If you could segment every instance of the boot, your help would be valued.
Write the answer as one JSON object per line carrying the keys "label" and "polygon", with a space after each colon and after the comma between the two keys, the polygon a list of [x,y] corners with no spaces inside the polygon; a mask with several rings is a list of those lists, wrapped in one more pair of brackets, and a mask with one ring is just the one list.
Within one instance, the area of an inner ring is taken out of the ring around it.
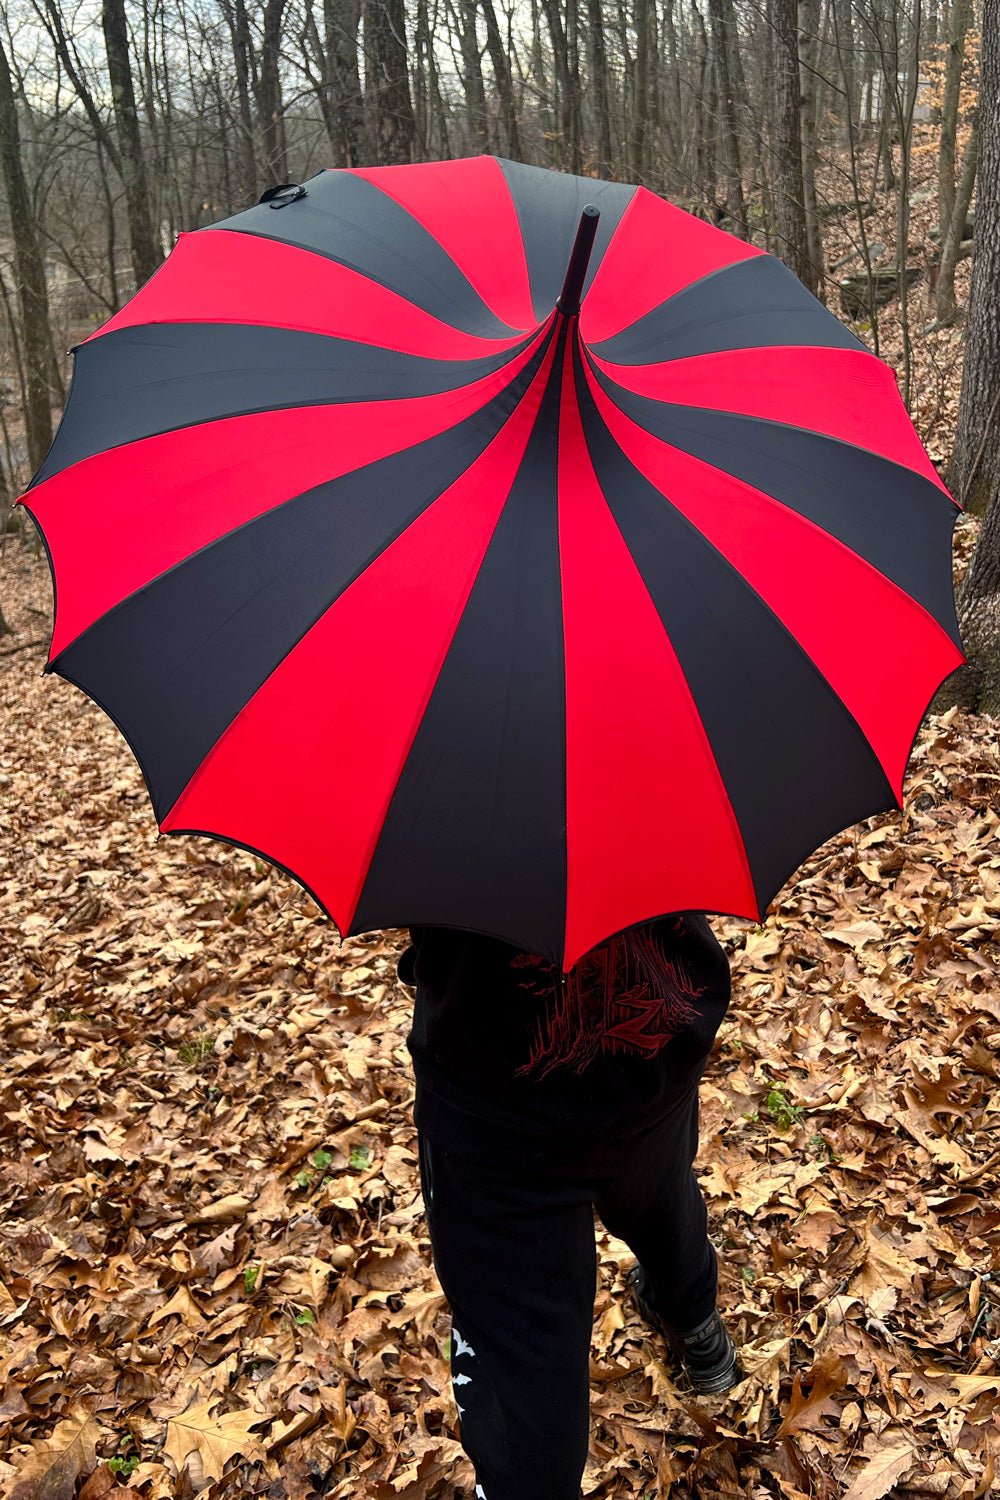
{"label": "boot", "polygon": [[665,1338],[672,1352],[681,1362],[697,1391],[703,1394],[717,1394],[727,1390],[745,1378],[735,1347],[717,1308],[706,1318],[693,1327],[681,1330],[667,1323],[648,1301],[648,1283],[641,1265],[637,1264],[627,1273],[626,1281],[645,1321]]}

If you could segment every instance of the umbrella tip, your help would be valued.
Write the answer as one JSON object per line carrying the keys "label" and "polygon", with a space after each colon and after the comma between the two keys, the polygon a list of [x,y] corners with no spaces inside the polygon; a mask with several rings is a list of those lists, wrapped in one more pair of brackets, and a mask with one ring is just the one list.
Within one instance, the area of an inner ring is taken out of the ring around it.
{"label": "umbrella tip", "polygon": [[591,203],[583,206],[561,292],[556,304],[557,310],[565,317],[575,316],[580,310],[581,296],[595,238],[600,214],[599,209]]}

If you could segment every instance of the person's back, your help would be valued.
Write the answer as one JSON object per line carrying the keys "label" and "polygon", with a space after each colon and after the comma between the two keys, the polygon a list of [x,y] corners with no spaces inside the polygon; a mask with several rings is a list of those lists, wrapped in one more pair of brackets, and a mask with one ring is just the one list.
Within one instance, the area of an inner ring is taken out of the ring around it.
{"label": "person's back", "polygon": [[[414,1068],[421,1174],[435,1266],[453,1318],[452,1376],[463,1444],[475,1466],[478,1496],[578,1500],[589,1439],[589,1355],[596,1273],[593,1213],[638,1256],[636,1294],[641,1309],[704,1376],[699,1389],[726,1389],[741,1373],[715,1308],[718,1263],[707,1235],[707,1211],[691,1165],[698,1149],[698,1084],[731,995],[727,956],[702,913],[686,913],[651,921],[603,944],[564,977],[555,966],[491,937],[436,927],[415,928],[399,966],[400,980],[415,987],[414,1018],[407,1042]],[[686,1348],[673,1339],[690,1330],[697,1336]]]}
{"label": "person's back", "polygon": [[653,921],[595,949],[563,981],[556,966],[493,938],[441,928],[415,928],[400,965],[401,978],[416,987],[413,1024],[407,1040],[417,1085],[415,1116],[418,1127],[446,1150],[461,1144],[483,1161],[526,1160],[576,1166],[612,1165],[620,1143],[664,1118],[698,1077],[731,999],[728,957],[702,913],[687,913]]}

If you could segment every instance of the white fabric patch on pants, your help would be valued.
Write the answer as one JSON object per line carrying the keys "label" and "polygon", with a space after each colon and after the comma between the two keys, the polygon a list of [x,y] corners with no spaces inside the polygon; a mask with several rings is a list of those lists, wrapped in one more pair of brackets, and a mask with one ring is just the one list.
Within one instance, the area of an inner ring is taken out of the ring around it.
{"label": "white fabric patch on pants", "polygon": [[[464,1355],[474,1359],[475,1352],[471,1345],[465,1341],[453,1323],[452,1328],[453,1347],[452,1354],[452,1361]],[[456,1374],[452,1367],[452,1379],[453,1395],[459,1416],[464,1417],[464,1408],[460,1405],[454,1387],[471,1383],[471,1376],[463,1373]],[[477,1486],[477,1494],[481,1494],[481,1487]]]}

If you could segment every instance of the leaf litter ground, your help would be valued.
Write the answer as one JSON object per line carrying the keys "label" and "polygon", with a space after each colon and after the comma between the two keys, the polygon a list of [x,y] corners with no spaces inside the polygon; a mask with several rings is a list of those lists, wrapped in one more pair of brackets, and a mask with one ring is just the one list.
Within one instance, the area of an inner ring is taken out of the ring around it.
{"label": "leaf litter ground", "polygon": [[[126,1487],[141,1496],[429,1498],[471,1494],[473,1474],[460,1446],[447,1360],[449,1314],[433,1271],[419,1187],[406,1036],[413,1002],[394,979],[401,932],[340,942],[302,888],[252,855],[201,837],[158,837],[139,769],[111,721],[71,685],[40,673],[49,636],[50,585],[44,560],[8,543],[3,608],[14,633],[0,641],[3,714],[0,996],[0,1492],[17,1500],[93,1500]],[[720,1299],[749,1375],[723,1398],[696,1398],[622,1293],[632,1255],[595,1220],[601,1258],[592,1347],[592,1429],[584,1495],[612,1497],[979,1497],[996,1488],[1000,1378],[1000,1097],[998,1093],[1000,860],[998,722],[954,711],[925,720],[909,769],[904,812],[878,816],[825,844],[774,904],[765,925],[714,919],[733,963],[734,998],[702,1086],[700,1174],[721,1266]],[[966,560],[975,523],[961,518],[957,552]]]}

